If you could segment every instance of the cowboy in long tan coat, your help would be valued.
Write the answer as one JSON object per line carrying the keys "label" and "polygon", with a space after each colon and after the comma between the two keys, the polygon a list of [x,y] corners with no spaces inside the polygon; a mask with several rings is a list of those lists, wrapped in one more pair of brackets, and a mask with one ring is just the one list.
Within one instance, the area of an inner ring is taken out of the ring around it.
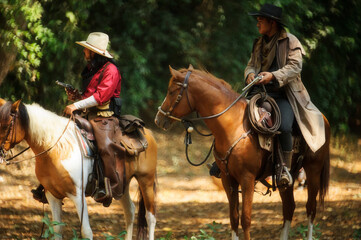
{"label": "cowboy in long tan coat", "polygon": [[254,87],[253,92],[263,84],[266,89],[268,94],[276,100],[281,112],[281,125],[279,130],[281,133],[279,137],[280,142],[286,167],[284,172],[281,177],[279,185],[292,184],[292,178],[288,171],[291,167],[292,153],[292,127],[295,119],[308,145],[313,152],[316,152],[325,142],[324,122],[322,114],[314,105],[311,101],[310,97],[301,80],[302,58],[305,53],[300,41],[294,35],[287,33],[281,20],[282,13],[282,9],[270,4],[266,4],[262,6],[260,11],[255,13],[249,13],[257,18],[257,26],[261,36],[255,40],[252,52],[251,57],[245,70],[245,77],[247,85],[257,76],[263,76],[262,80]]}

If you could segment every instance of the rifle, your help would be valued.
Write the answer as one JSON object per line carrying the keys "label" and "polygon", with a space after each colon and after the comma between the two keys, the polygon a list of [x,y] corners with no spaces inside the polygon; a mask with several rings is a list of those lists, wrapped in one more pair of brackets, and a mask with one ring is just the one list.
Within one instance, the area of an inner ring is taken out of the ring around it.
{"label": "rifle", "polygon": [[72,85],[58,81],[57,79],[55,83],[60,86],[65,88],[69,91],[75,91],[75,89]]}

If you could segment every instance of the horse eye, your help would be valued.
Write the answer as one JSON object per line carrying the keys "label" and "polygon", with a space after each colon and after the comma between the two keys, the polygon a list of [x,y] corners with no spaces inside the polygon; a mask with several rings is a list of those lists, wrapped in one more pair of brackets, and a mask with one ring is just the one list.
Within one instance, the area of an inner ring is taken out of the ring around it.
{"label": "horse eye", "polygon": [[168,90],[168,94],[171,96],[181,87],[177,86],[171,86]]}

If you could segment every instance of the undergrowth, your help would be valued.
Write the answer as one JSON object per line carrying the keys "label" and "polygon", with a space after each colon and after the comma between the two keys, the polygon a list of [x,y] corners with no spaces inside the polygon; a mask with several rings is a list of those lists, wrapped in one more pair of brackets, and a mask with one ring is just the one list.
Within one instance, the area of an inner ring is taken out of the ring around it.
{"label": "undergrowth", "polygon": [[358,136],[357,136],[349,134],[347,135],[337,135],[332,137],[331,140],[331,144],[330,144],[333,150],[340,159],[346,162],[352,162],[356,160],[359,160],[361,155],[361,151],[360,144],[361,146],[361,141]]}
{"label": "undergrowth", "polygon": [[[184,240],[217,240],[215,234],[220,233],[219,231],[221,228],[221,224],[214,221],[210,224],[206,224],[207,228],[206,230],[202,229],[199,230],[199,233],[190,237],[184,235]],[[47,239],[52,240],[57,237],[61,237],[61,234],[55,233],[54,228],[56,226],[65,226],[66,224],[59,222],[54,221],[50,221],[47,213],[42,221],[45,225],[45,230],[41,237],[43,239]],[[301,225],[296,228],[296,230],[290,230],[290,237],[294,238],[299,237],[303,239],[307,239],[308,226]],[[105,240],[124,240],[125,234],[126,236],[126,231],[122,231],[121,233],[115,236],[110,235],[104,233]],[[320,230],[319,223],[313,227],[313,235],[312,240],[318,240],[321,238],[322,234]],[[165,237],[160,237],[155,240],[173,240],[175,239],[172,232],[168,232]],[[77,231],[73,229],[73,235],[71,240],[88,240],[79,237]],[[360,229],[354,233],[354,239],[359,239],[361,233]],[[32,240],[36,240],[34,237]]]}
{"label": "undergrowth", "polygon": [[[45,225],[44,231],[42,235],[41,234],[41,239],[47,239],[52,240],[62,236],[61,234],[57,233],[54,231],[54,227],[59,226],[65,226],[66,224],[61,222],[53,221],[50,220],[47,213],[45,213],[45,215],[42,221]],[[218,233],[219,228],[221,228],[221,224],[217,223],[213,221],[213,223],[205,225],[209,228],[208,231],[201,229],[200,228],[200,233],[195,236],[194,235],[190,237],[186,236],[184,236],[184,240],[216,240],[216,238],[211,234]],[[121,233],[115,236],[114,236],[107,234],[103,234],[105,238],[105,240],[124,240],[124,236],[126,235],[126,231],[122,231]],[[175,239],[172,236],[172,232],[168,232],[166,236],[165,237],[157,238],[157,240],[171,240]],[[88,239],[80,238],[77,232],[74,228],[73,231],[73,235],[71,239],[72,240],[86,240]],[[36,238],[32,238],[32,240],[36,240]]]}
{"label": "undergrowth", "polygon": [[[308,239],[307,238],[308,230],[308,226],[302,224],[295,229],[297,230],[290,230],[290,236],[292,239],[296,237],[300,237],[304,240]],[[313,228],[312,240],[318,240],[321,238],[322,234],[319,224],[315,224]]]}

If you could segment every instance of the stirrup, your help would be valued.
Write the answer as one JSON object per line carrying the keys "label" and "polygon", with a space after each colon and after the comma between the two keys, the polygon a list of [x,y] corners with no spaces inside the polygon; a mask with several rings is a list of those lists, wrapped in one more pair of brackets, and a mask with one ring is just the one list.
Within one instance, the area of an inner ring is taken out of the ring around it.
{"label": "stirrup", "polygon": [[111,189],[110,182],[109,178],[105,177],[104,178],[104,185],[105,185],[104,189],[98,189],[94,195],[93,196],[94,200],[97,202],[103,203],[103,206],[107,207],[111,204],[112,200],[112,193]]}
{"label": "stirrup", "polygon": [[293,179],[287,168],[288,167],[283,167],[283,169],[280,177],[279,184],[277,184],[281,187],[288,187],[292,186],[293,182]]}

